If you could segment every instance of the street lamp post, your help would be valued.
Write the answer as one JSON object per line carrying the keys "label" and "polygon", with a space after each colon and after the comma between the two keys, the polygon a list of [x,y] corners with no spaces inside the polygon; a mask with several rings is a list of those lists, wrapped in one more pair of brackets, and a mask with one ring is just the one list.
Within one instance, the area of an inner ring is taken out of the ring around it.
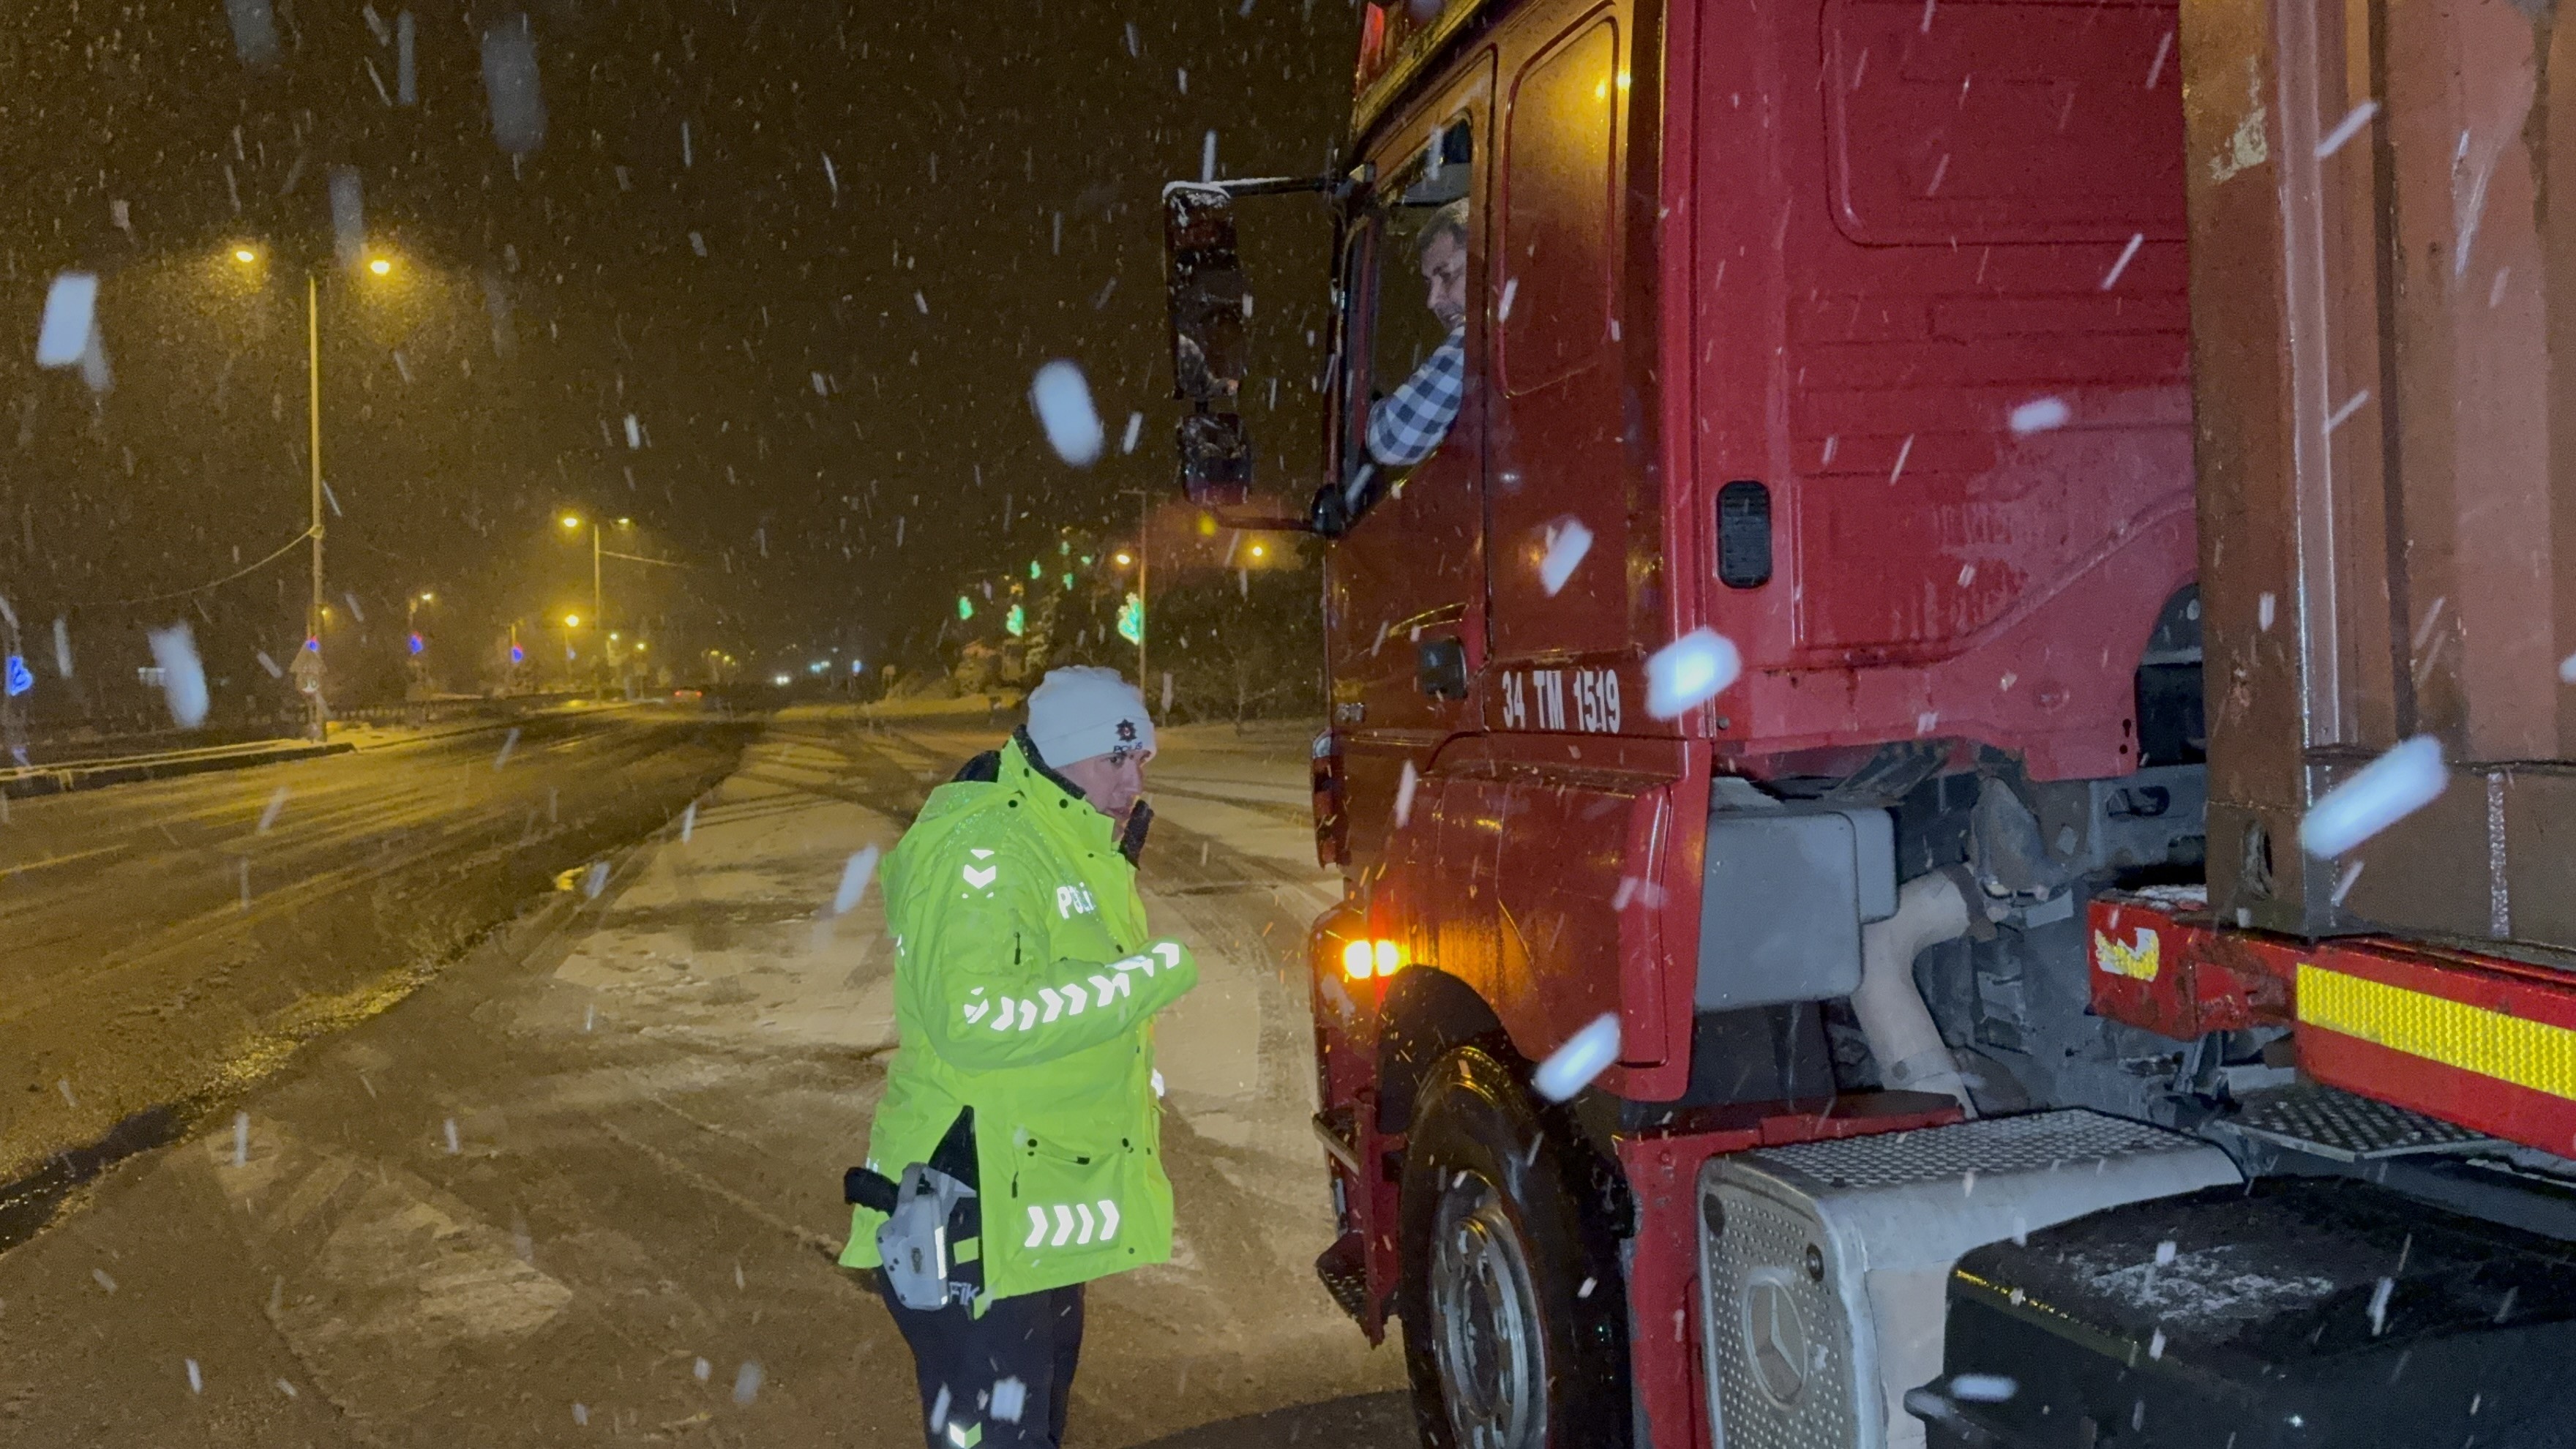
{"label": "street lamp post", "polygon": [[[593,613],[594,629],[604,629],[606,618],[604,598],[603,548],[600,521],[593,517],[588,523],[593,557]],[[560,521],[562,526],[578,535],[586,522],[580,515],[564,514]],[[571,674],[568,661],[567,670],[567,685],[571,685]],[[569,635],[566,644],[569,651]]]}
{"label": "street lamp post", "polygon": [[311,584],[306,649],[310,654],[308,736],[318,742],[326,738],[328,717],[321,652],[322,602],[324,595],[324,491],[321,454],[321,379],[318,340],[318,276],[307,270],[308,372],[308,448],[310,471]]}
{"label": "street lamp post", "polygon": [[1140,522],[1138,544],[1136,549],[1138,614],[1137,625],[1138,688],[1140,693],[1146,690],[1148,652],[1146,643],[1150,625],[1149,592],[1151,492],[1140,489],[1120,490],[1140,499]]}
{"label": "street lamp post", "polygon": [[426,694],[427,674],[423,659],[424,644],[419,635],[417,625],[418,609],[424,604],[436,603],[436,596],[429,590],[406,596],[406,646],[408,650],[408,667],[411,683],[416,691]]}
{"label": "street lamp post", "polygon": [[[328,716],[321,651],[325,590],[325,489],[323,480],[321,434],[321,377],[318,311],[318,270],[305,267],[307,313],[308,377],[309,532],[312,545],[310,593],[305,647],[297,654],[296,677],[309,700],[308,736],[317,741],[326,737]],[[249,245],[235,246],[231,258],[242,266],[254,266],[260,261],[260,253]],[[367,262],[367,270],[377,278],[388,276],[393,269],[390,259],[379,256]]]}
{"label": "street lamp post", "polygon": [[[593,559],[593,617],[597,620],[605,620],[602,559],[603,552],[600,524],[594,519],[589,522]],[[566,514],[560,518],[561,525],[577,535],[586,522],[580,515]]]}
{"label": "street lamp post", "polygon": [[[604,558],[612,556],[635,563],[682,567],[688,566],[631,553],[606,551],[603,542],[604,529],[610,521],[623,530],[634,527],[632,518],[621,517],[611,520],[594,518],[587,520],[593,556],[593,623],[595,629],[605,630],[607,618],[604,599]],[[560,525],[577,536],[587,521],[578,514],[566,513],[560,517]],[[602,648],[603,665],[613,664],[607,650]]]}

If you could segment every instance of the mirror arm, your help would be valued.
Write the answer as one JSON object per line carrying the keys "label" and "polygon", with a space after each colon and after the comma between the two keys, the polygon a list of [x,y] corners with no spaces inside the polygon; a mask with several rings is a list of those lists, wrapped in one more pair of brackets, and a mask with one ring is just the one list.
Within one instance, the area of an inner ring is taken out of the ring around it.
{"label": "mirror arm", "polygon": [[1317,192],[1332,192],[1344,184],[1340,178],[1329,176],[1247,178],[1211,181],[1174,181],[1166,183],[1162,193],[1166,201],[1176,192],[1194,191],[1219,193],[1229,198]]}
{"label": "mirror arm", "polygon": [[1213,510],[1210,515],[1217,524],[1228,528],[1256,532],[1319,533],[1310,520],[1276,516],[1232,514]]}

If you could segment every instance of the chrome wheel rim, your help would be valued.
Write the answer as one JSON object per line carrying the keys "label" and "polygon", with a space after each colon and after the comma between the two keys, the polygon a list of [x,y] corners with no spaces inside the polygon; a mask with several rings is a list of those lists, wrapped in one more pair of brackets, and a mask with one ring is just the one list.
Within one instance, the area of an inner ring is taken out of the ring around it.
{"label": "chrome wheel rim", "polygon": [[1545,1361],[1541,1322],[1527,1250],[1494,1185],[1471,1173],[1458,1173],[1441,1198],[1434,1224],[1430,1287],[1434,1355],[1450,1425],[1461,1449],[1541,1449],[1546,1440]]}

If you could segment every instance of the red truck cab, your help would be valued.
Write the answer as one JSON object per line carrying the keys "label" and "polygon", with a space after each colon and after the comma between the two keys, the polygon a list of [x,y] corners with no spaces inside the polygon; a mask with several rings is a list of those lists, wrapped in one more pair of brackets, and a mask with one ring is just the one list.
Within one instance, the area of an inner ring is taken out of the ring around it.
{"label": "red truck cab", "polygon": [[[1342,1232],[1317,1268],[1371,1336],[1399,1317],[1428,1443],[1714,1445],[1723,1420],[1779,1415],[1781,1442],[1882,1446],[1964,1429],[1957,1398],[1909,1401],[1943,1364],[1941,1283],[1964,1251],[2027,1230],[2244,1180],[2250,1155],[2197,1129],[2259,1091],[2302,1089],[2283,1014],[2253,1008],[2253,975],[2204,974],[2234,1013],[2172,1011],[2180,967],[2155,991],[2093,952],[2123,909],[2203,910],[2208,782],[2197,530],[2190,276],[2187,157],[2176,4],[2010,0],[1402,0],[1367,5],[1348,170],[1311,181],[1173,183],[1167,190],[1184,476],[1201,502],[1238,500],[1251,455],[1231,401],[1242,379],[1234,205],[1265,192],[1323,191],[1335,216],[1327,433],[1303,526],[1324,536],[1329,719],[1314,760],[1318,850],[1347,888],[1313,933],[1319,1108]],[[1854,1194],[1981,1182],[2005,1224],[1917,1263],[1850,1222],[1880,1221]],[[1565,1103],[1532,1090],[1533,1068],[1605,1016],[1619,1027],[1614,1061]],[[1661,708],[1678,642],[1714,638],[1725,686]],[[1903,1183],[1815,1165],[1867,1138],[1911,1145]],[[2062,1162],[2104,1163],[2095,1197],[2045,1182]],[[1742,1246],[1772,1208],[1786,1215],[1773,1248]],[[2334,1144],[2275,1133],[2304,1163]]]}

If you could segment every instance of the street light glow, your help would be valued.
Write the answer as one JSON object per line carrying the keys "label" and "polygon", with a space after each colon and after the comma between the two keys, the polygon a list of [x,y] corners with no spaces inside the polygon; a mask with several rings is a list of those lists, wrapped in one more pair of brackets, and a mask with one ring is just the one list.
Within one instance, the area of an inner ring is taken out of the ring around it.
{"label": "street light glow", "polygon": [[258,259],[257,252],[248,247],[237,247],[233,253],[233,257],[238,263],[247,264],[255,263]]}
{"label": "street light glow", "polygon": [[567,614],[564,619],[565,627],[570,628],[578,628],[582,622],[578,614]]}
{"label": "street light glow", "polygon": [[578,516],[567,514],[562,517],[560,521],[562,525],[568,529],[579,529],[582,525],[582,521]]}
{"label": "street light glow", "polygon": [[1127,552],[1123,550],[1115,554],[1115,561],[1119,567],[1126,567],[1131,565],[1133,561],[1132,556]]}
{"label": "street light glow", "polygon": [[388,275],[392,269],[391,261],[380,257],[368,262],[368,269],[375,275],[381,277]]}

